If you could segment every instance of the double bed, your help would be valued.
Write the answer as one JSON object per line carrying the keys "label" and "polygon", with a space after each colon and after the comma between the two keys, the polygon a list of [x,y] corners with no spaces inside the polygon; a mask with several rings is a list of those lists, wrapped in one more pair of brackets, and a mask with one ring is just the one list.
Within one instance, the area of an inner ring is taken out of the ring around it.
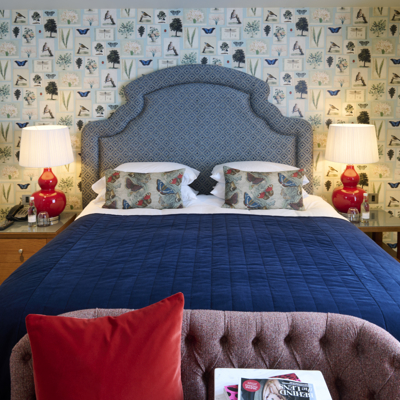
{"label": "double bed", "polygon": [[[268,102],[269,88],[267,84],[247,74],[217,66],[190,65],[170,68],[147,75],[128,84],[125,89],[127,101],[107,120],[88,123],[82,134],[82,186],[85,209],[76,221],[12,274],[0,287],[0,399],[9,396],[9,359],[12,348],[26,332],[24,319],[29,313],[58,314],[87,308],[141,308],[179,291],[185,294],[185,308],[245,311],[308,311],[340,313],[363,318],[384,328],[400,340],[400,269],[398,263],[319,197],[310,195],[304,199],[305,211],[283,210],[234,210],[222,208],[223,200],[208,195],[215,183],[210,177],[212,168],[217,164],[248,160],[266,161],[296,166],[305,169],[308,180],[312,181],[312,128],[305,120],[283,117],[278,109]],[[186,208],[177,210],[106,210],[91,188],[106,170],[127,162],[156,162],[160,161],[178,162],[202,171],[191,186],[200,193]],[[304,187],[311,195],[312,183]]]}

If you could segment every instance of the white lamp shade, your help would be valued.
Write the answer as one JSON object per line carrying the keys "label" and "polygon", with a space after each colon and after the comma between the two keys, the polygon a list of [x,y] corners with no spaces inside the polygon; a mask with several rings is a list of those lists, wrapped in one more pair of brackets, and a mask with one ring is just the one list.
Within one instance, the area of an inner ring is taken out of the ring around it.
{"label": "white lamp shade", "polygon": [[331,124],[329,128],[325,156],[325,160],[347,164],[363,164],[374,163],[380,160],[379,159],[377,141],[375,129],[374,125],[360,124]]}
{"label": "white lamp shade", "polygon": [[45,125],[43,126],[35,126],[22,129],[19,164],[25,167],[54,167],[68,164],[74,161],[69,130],[67,126],[51,125]]}

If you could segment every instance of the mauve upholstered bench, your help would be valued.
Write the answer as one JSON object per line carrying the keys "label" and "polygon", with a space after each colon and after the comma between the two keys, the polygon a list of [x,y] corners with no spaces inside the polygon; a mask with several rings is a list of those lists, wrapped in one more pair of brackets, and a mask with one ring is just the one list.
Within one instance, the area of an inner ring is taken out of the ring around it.
{"label": "mauve upholstered bench", "polygon": [[[182,376],[185,400],[212,400],[214,396],[214,368],[258,368],[320,370],[324,375],[333,399],[353,400],[372,399],[393,400],[400,399],[400,343],[386,331],[366,321],[353,317],[336,314],[312,313],[271,313],[229,312],[205,310],[185,310],[182,331]],[[26,334],[14,348],[10,359],[11,370],[12,400],[31,400],[35,399],[31,352],[28,336]],[[105,316],[116,316],[131,310],[123,309],[94,309],[73,312],[62,315],[80,318],[95,318]]]}

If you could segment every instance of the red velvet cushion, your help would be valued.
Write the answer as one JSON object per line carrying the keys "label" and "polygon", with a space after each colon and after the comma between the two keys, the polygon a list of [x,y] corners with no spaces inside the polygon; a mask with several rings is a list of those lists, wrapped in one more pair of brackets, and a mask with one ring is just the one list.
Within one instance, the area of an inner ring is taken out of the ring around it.
{"label": "red velvet cushion", "polygon": [[115,317],[105,317],[94,319],[79,319],[66,317],[35,315],[27,315],[26,323],[32,350],[35,387],[37,400],[115,400],[153,399],[184,400],[181,379],[181,334],[184,298],[181,292],[153,305]]}

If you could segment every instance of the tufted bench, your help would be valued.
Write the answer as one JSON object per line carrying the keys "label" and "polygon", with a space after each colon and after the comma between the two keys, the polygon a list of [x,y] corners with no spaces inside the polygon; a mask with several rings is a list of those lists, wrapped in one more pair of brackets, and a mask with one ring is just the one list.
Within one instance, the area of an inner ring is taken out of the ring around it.
{"label": "tufted bench", "polygon": [[[185,400],[212,400],[214,396],[214,369],[223,367],[232,368],[257,368],[321,370],[325,378],[333,399],[352,400],[372,399],[393,400],[400,399],[400,343],[386,331],[366,321],[353,317],[336,314],[310,313],[270,313],[230,312],[206,310],[185,310],[182,331],[182,376]],[[10,364],[11,370],[12,400],[35,400],[30,343],[26,334],[13,349]],[[81,318],[95,318],[105,316],[116,316],[131,310],[123,309],[91,309],[62,314],[66,316]]]}

